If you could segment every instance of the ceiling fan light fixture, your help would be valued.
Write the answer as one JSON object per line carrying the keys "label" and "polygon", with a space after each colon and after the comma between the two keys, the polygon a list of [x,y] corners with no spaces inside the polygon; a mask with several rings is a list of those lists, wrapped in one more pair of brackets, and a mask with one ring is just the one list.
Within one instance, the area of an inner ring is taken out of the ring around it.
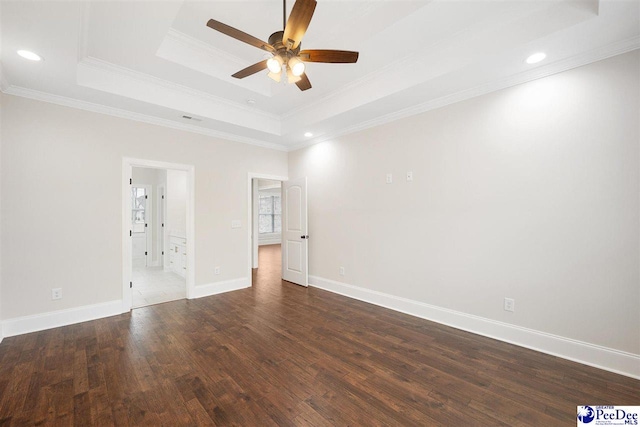
{"label": "ceiling fan light fixture", "polygon": [[300,59],[296,57],[292,57],[288,62],[288,68],[292,71],[293,75],[297,77],[301,76],[304,72],[305,70],[305,65]]}
{"label": "ceiling fan light fixture", "polygon": [[290,83],[290,84],[299,82],[301,79],[301,78],[298,74],[298,76],[295,75],[291,69],[292,68],[287,68],[287,73],[288,83]]}
{"label": "ceiling fan light fixture", "polygon": [[280,72],[276,73],[270,72],[268,73],[268,77],[275,81],[279,83],[281,81],[281,77],[282,73]]}
{"label": "ceiling fan light fixture", "polygon": [[267,66],[271,73],[278,74],[281,72],[284,61],[282,59],[279,55],[277,55],[267,60]]}

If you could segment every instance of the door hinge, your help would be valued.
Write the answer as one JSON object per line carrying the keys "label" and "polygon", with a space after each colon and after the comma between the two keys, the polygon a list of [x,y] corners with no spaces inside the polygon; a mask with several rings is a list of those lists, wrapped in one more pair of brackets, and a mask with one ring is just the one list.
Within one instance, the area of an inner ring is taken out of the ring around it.
{"label": "door hinge", "polygon": [[164,251],[162,251],[162,255],[164,255]]}
{"label": "door hinge", "polygon": [[164,227],[164,223],[162,223],[161,227]]}
{"label": "door hinge", "polygon": [[132,288],[132,282],[130,282],[130,288]]}
{"label": "door hinge", "polygon": [[145,256],[149,255],[148,254],[145,250]]}
{"label": "door hinge", "polygon": [[130,185],[132,185],[132,180],[130,177]]}
{"label": "door hinge", "polygon": [[162,195],[162,199],[166,198],[164,197],[166,196]]}
{"label": "door hinge", "polygon": [[145,195],[145,199],[148,199],[148,197],[149,196]]}
{"label": "door hinge", "polygon": [[145,223],[145,227],[147,227],[149,225]]}
{"label": "door hinge", "polygon": [[132,231],[130,229],[130,238],[132,235]]}

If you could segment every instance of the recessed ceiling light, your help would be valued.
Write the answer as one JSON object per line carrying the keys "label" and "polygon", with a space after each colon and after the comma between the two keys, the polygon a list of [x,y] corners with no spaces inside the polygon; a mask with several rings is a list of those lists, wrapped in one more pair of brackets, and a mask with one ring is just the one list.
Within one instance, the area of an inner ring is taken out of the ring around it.
{"label": "recessed ceiling light", "polygon": [[256,100],[252,99],[247,99],[246,101],[248,105],[252,106],[256,104]]}
{"label": "recessed ceiling light", "polygon": [[42,57],[30,51],[24,50],[18,50],[17,53],[22,57],[29,60],[34,61],[41,61]]}
{"label": "recessed ceiling light", "polygon": [[303,135],[306,137],[312,137],[313,135],[313,133],[309,132],[307,132]]}
{"label": "recessed ceiling light", "polygon": [[534,64],[539,62],[545,59],[547,55],[543,52],[539,52],[529,56],[526,60],[526,63],[530,64]]}

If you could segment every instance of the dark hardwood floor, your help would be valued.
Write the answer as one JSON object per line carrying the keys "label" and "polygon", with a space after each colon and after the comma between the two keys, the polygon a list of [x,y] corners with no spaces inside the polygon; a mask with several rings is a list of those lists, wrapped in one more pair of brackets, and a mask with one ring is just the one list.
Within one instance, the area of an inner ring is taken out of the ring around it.
{"label": "dark hardwood floor", "polygon": [[253,288],[195,300],[184,300],[136,309],[129,314],[5,339],[0,345],[0,425],[225,425],[261,426],[276,425],[323,426],[497,425],[576,426],[576,405],[587,404],[639,405],[640,381],[635,380],[426,321],[313,288],[306,289],[280,280],[279,245],[260,249],[261,267],[254,274]]}

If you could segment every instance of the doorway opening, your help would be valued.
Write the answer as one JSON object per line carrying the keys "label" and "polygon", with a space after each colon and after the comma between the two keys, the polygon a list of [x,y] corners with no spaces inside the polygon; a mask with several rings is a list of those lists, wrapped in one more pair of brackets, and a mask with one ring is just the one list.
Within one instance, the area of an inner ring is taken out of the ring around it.
{"label": "doorway opening", "polygon": [[[249,231],[249,275],[252,285],[256,282],[256,273],[280,268],[279,264],[272,264],[274,250],[280,253],[282,218],[282,207],[281,194],[282,182],[286,180],[286,177],[263,175],[250,173],[248,181],[249,209],[248,227]],[[265,248],[271,248],[270,256],[260,260]]]}
{"label": "doorway opening", "polygon": [[281,256],[281,279],[304,287],[308,286],[308,250],[307,185],[306,177],[290,180],[286,178],[256,175],[250,173],[248,183],[249,206],[248,221],[251,226],[248,234],[249,242],[249,276],[254,280],[255,273],[254,269],[262,268],[263,264],[260,260],[261,255],[260,246],[277,245]]}
{"label": "doorway opening", "polygon": [[154,168],[133,167],[131,184],[132,202],[131,218],[132,236],[132,308],[136,308],[186,298],[186,195],[187,187],[186,172]]}
{"label": "doorway opening", "polygon": [[[276,267],[280,271],[280,261],[275,258],[274,254],[280,255],[282,227],[282,211],[281,194],[282,182],[278,180],[256,178],[252,180],[252,258],[252,283],[255,282],[255,274],[259,270],[272,272]],[[261,253],[270,255],[261,260]]]}
{"label": "doorway opening", "polygon": [[194,172],[192,166],[142,160],[124,159],[123,172],[124,183],[123,188],[123,311],[174,300],[188,298],[192,293],[194,274],[193,246],[194,212],[193,184]]}

